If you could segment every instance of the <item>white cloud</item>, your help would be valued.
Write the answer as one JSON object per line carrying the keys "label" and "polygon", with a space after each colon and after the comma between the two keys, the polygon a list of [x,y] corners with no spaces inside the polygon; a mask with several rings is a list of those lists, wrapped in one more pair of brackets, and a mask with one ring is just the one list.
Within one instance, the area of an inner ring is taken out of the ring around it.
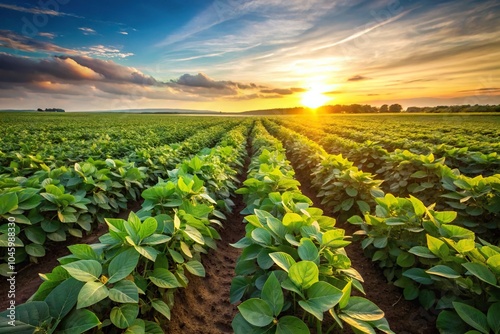
{"label": "white cloud", "polygon": [[82,31],[84,35],[94,35],[98,33],[94,30],[94,29],[87,27],[79,27],[78,29]]}

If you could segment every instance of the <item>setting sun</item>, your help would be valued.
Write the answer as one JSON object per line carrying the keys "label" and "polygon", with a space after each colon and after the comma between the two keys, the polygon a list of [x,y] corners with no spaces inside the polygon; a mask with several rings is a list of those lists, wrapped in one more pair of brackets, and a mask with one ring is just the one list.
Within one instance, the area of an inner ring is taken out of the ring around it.
{"label": "setting sun", "polygon": [[322,93],[318,91],[311,90],[306,92],[302,95],[301,103],[305,106],[312,109],[315,109],[323,105],[331,99]]}

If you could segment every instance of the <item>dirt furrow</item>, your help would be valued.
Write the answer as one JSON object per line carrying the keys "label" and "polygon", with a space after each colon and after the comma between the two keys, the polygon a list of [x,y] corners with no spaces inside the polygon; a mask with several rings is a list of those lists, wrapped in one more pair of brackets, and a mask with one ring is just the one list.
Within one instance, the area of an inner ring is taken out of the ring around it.
{"label": "dirt furrow", "polygon": [[[203,256],[203,264],[206,270],[206,277],[202,278],[188,274],[189,283],[186,289],[180,289],[176,292],[174,306],[171,311],[172,317],[168,327],[164,330],[168,334],[184,333],[189,334],[210,334],[233,333],[231,323],[238,310],[235,305],[230,304],[229,299],[231,281],[234,276],[236,261],[241,253],[240,249],[233,248],[230,244],[239,241],[245,234],[245,226],[243,222],[243,216],[239,213],[246,207],[241,196],[237,195],[234,199],[235,206],[232,213],[228,216],[223,228],[219,228],[221,239],[217,243],[217,249],[209,251],[208,255]],[[242,173],[239,177],[240,184],[246,179],[251,153],[247,144],[247,153]]]}

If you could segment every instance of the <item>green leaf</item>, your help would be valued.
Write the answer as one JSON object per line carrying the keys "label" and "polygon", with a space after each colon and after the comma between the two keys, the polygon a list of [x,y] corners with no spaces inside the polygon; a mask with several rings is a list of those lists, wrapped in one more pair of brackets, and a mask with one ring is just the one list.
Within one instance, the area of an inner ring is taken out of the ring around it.
{"label": "green leaf", "polygon": [[107,287],[103,284],[101,282],[97,282],[89,281],[82,287],[78,295],[77,309],[84,308],[95,304],[109,296],[109,291]]}
{"label": "green leaf", "polygon": [[68,248],[73,255],[82,260],[98,260],[99,258],[93,249],[87,244],[74,244],[76,245],[72,245],[68,246]]}
{"label": "green leaf", "polygon": [[156,259],[156,256],[160,253],[156,249],[150,246],[143,246],[145,247],[139,246],[134,246],[134,249],[140,254],[149,260],[153,261],[153,263]]}
{"label": "green leaf", "polygon": [[312,261],[314,262],[318,260],[319,254],[319,253],[317,248],[311,239],[307,238],[302,238],[299,246],[298,247],[298,251],[299,257],[303,260]]}
{"label": "green leaf", "polygon": [[261,298],[268,303],[272,310],[274,316],[278,316],[283,308],[284,302],[284,298],[282,289],[280,283],[276,277],[274,272],[272,272],[266,281],[262,289]]}
{"label": "green leaf", "polygon": [[183,232],[185,234],[194,241],[199,244],[204,245],[205,243],[205,241],[202,234],[197,229],[193,227],[188,225]]}
{"label": "green leaf", "polygon": [[500,333],[500,315],[499,317],[500,311],[500,302],[497,302],[497,303],[490,305],[487,314],[487,321],[489,326],[493,331],[496,334]]}
{"label": "green leaf", "polygon": [[495,276],[490,270],[488,267],[480,263],[463,263],[462,266],[465,267],[468,271],[481,280],[487,283],[492,285],[496,285],[497,281]]}
{"label": "green leaf", "polygon": [[453,211],[445,211],[441,212],[434,212],[433,214],[434,218],[440,222],[440,223],[445,224],[449,223],[455,220],[457,216],[457,212]]}
{"label": "green leaf", "polygon": [[310,261],[302,261],[292,265],[289,270],[289,277],[292,282],[303,289],[307,289],[311,287],[314,283],[318,282],[319,269],[315,263]]}
{"label": "green leaf", "polygon": [[252,238],[255,242],[264,246],[271,246],[272,244],[272,236],[270,232],[269,232],[264,228],[255,228],[251,233]]}
{"label": "green leaf", "polygon": [[459,278],[460,276],[461,275],[451,268],[445,265],[437,265],[433,267],[427,270],[426,269],[426,273],[434,275],[452,279]]}
{"label": "green leaf", "polygon": [[334,307],[342,299],[343,291],[326,282],[320,281],[313,284],[307,291],[306,295],[307,299],[299,301],[299,305],[306,311],[310,313],[315,316],[318,320],[323,321],[323,313]]}
{"label": "green leaf", "polygon": [[276,334],[311,334],[306,324],[300,319],[296,317],[292,316],[285,316],[280,318],[278,322],[276,330]]}
{"label": "green leaf", "polygon": [[254,298],[252,298],[245,301],[238,306],[238,309],[245,320],[251,324],[258,327],[263,327],[269,325],[274,319],[272,310],[269,304],[265,300]]}
{"label": "green leaf", "polygon": [[465,228],[455,225],[443,225],[440,227],[440,231],[443,236],[448,238],[465,239],[470,239],[475,240],[475,233]]}
{"label": "green leaf", "polygon": [[[50,318],[48,305],[42,301],[35,301],[17,305],[16,306],[14,319],[9,318],[10,310],[3,311],[0,315],[0,333],[34,333],[36,329],[42,323]],[[10,321],[14,321],[15,327],[9,324]]]}
{"label": "green leaf", "polygon": [[415,261],[415,257],[411,254],[403,251],[403,252],[400,253],[397,258],[397,263],[400,267],[405,268],[411,267],[414,265]]}
{"label": "green leaf", "polygon": [[102,266],[98,261],[94,260],[81,260],[69,263],[62,266],[71,276],[80,281],[85,282],[93,281],[98,280],[102,272]]}
{"label": "green leaf", "polygon": [[447,245],[442,241],[428,234],[426,234],[427,242],[428,247],[430,251],[438,257],[442,259],[446,258],[449,254],[449,249]]}
{"label": "green leaf", "polygon": [[139,298],[138,293],[138,289],[135,283],[131,281],[127,280],[123,280],[116,283],[113,288],[109,290],[109,298],[114,301],[120,303],[138,303]]}
{"label": "green leaf", "polygon": [[190,273],[196,276],[203,277],[205,277],[205,269],[201,262],[195,260],[191,260],[193,261],[186,262],[185,266]]}
{"label": "green leaf", "polygon": [[11,193],[7,193],[0,195],[0,215],[3,215],[7,213],[16,209],[17,209],[18,205],[18,198],[16,194],[17,193],[12,192]]}
{"label": "green leaf", "polygon": [[460,239],[454,246],[454,247],[459,253],[463,254],[467,252],[472,251],[476,248],[475,241],[476,240],[470,239]]}
{"label": "green leaf", "polygon": [[439,314],[437,318],[436,325],[440,332],[440,333],[447,334],[464,333],[466,332],[466,328],[465,324],[457,314],[453,312],[446,310],[442,310]]}
{"label": "green leaf", "polygon": [[418,298],[421,305],[427,310],[428,310],[433,306],[436,301],[436,297],[434,292],[432,290],[424,289],[420,291],[419,290]]}
{"label": "green leaf", "polygon": [[434,259],[437,257],[426,247],[422,246],[413,246],[408,252],[412,254],[416,255],[420,257]]}
{"label": "green leaf", "polygon": [[346,307],[341,312],[354,319],[365,321],[374,321],[382,319],[384,317],[384,313],[377,305],[370,301],[362,297],[352,296],[349,301]]}
{"label": "green leaf", "polygon": [[348,187],[347,189],[346,187],[346,192],[350,197],[354,197],[358,195],[358,190],[354,188],[350,187]]}
{"label": "green leaf", "polygon": [[140,257],[139,253],[132,248],[129,248],[114,257],[111,261],[108,268],[109,279],[108,282],[113,283],[117,282],[128,276],[137,266]]}
{"label": "green leaf", "polygon": [[341,313],[338,317],[351,326],[353,330],[356,334],[360,333],[367,334],[376,334],[376,333],[372,326],[368,323],[367,322],[356,319],[349,316]]}
{"label": "green leaf", "polygon": [[293,213],[286,213],[283,218],[282,221],[284,226],[293,231],[294,230],[298,229],[304,224],[304,220],[299,214]]}
{"label": "green leaf", "polygon": [[496,275],[500,275],[500,254],[495,254],[497,255],[490,256],[487,260],[486,262],[487,264],[493,271]]}
{"label": "green leaf", "polygon": [[113,307],[110,314],[110,319],[113,324],[120,329],[124,329],[132,325],[136,319],[138,315],[139,311],[139,306],[136,304],[125,304],[118,307]]}
{"label": "green leaf", "polygon": [[367,202],[360,200],[356,201],[356,202],[361,213],[362,212],[363,214],[368,213],[369,213],[371,209],[369,204]]}
{"label": "green leaf", "polygon": [[47,296],[45,299],[45,301],[49,307],[50,313],[51,316],[56,319],[61,319],[65,317],[73,308],[77,302],[77,297],[79,293],[84,285],[84,283],[73,278],[69,278],[64,281],[56,286]]}
{"label": "green leaf", "polygon": [[155,285],[161,288],[174,288],[181,287],[181,286],[174,274],[167,269],[163,268],[157,268],[150,274],[149,278]]}
{"label": "green leaf", "polygon": [[167,304],[161,300],[159,299],[153,299],[151,302],[151,304],[155,310],[161,314],[166,318],[169,320],[171,319],[171,311]]}
{"label": "green leaf", "polygon": [[233,304],[241,300],[246,291],[249,286],[249,282],[247,278],[243,276],[237,276],[232,279],[231,283],[230,292],[230,303]]}
{"label": "green leaf", "polygon": [[287,272],[289,272],[290,267],[296,263],[292,256],[287,253],[283,252],[273,252],[275,253],[270,253],[269,255],[276,264],[281,268]]}
{"label": "green leaf", "polygon": [[160,326],[156,323],[151,321],[147,321],[146,319],[145,324],[145,332],[148,334],[164,334],[164,332]]}
{"label": "green leaf", "polygon": [[427,177],[427,172],[422,170],[415,172],[409,176],[412,178],[422,178]]}
{"label": "green leaf", "polygon": [[237,313],[233,319],[231,323],[231,324],[234,334],[257,334],[260,328],[257,328],[246,321],[241,314],[242,313]]}
{"label": "green leaf", "polygon": [[27,238],[34,243],[38,244],[43,245],[46,239],[46,233],[41,227],[37,226],[30,226],[26,228],[25,227],[24,232]]}
{"label": "green leaf", "polygon": [[25,250],[28,255],[35,257],[42,257],[46,255],[45,249],[43,246],[38,244],[33,243],[31,244],[25,245]]}
{"label": "green leaf", "polygon": [[172,256],[173,260],[177,263],[184,263],[185,261],[183,255],[178,252],[170,248],[168,249],[168,253]]}
{"label": "green leaf", "polygon": [[426,208],[424,204],[417,198],[411,195],[410,196],[409,200],[410,200],[412,204],[416,215],[420,217],[422,217],[426,212]]}
{"label": "green leaf", "polygon": [[488,334],[490,329],[487,320],[487,316],[477,309],[473,307],[463,303],[457,302],[452,302],[453,306],[460,317],[464,321],[471,326],[476,329],[483,333]]}
{"label": "green leaf", "polygon": [[141,319],[135,319],[133,323],[128,327],[124,333],[125,334],[146,334],[145,329],[145,321]]}
{"label": "green leaf", "polygon": [[96,314],[88,310],[84,309],[82,310],[75,310],[68,315],[62,322],[58,329],[57,334],[74,334],[83,333],[101,324],[99,319]]}
{"label": "green leaf", "polygon": [[151,217],[149,217],[141,224],[138,233],[140,237],[141,240],[151,235],[156,231],[158,224],[155,218]]}
{"label": "green leaf", "polygon": [[431,284],[435,281],[432,280],[431,276],[424,271],[424,269],[418,268],[411,268],[403,272],[403,276],[407,277],[419,283],[427,285]]}

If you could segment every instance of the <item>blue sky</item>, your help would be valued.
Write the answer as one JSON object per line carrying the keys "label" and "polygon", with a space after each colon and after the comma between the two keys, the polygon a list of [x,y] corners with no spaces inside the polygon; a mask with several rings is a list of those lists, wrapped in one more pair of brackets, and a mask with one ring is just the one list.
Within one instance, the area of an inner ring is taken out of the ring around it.
{"label": "blue sky", "polygon": [[0,0],[0,109],[14,108],[59,107],[69,110],[97,110],[139,108],[180,108],[236,111],[267,108],[300,106],[308,94],[330,104],[368,103],[379,106],[384,103],[401,103],[404,107],[449,104],[500,104],[500,5],[499,1],[319,0],[165,0],[139,1],[53,0],[23,1]]}

